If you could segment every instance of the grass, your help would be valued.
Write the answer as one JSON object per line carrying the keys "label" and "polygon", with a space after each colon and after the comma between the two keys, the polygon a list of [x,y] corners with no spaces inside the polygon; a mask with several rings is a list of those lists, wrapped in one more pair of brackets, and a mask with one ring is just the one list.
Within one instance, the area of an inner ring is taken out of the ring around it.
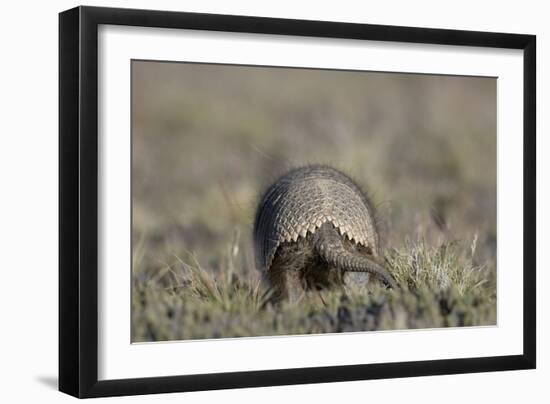
{"label": "grass", "polygon": [[[151,272],[140,280],[135,279],[132,305],[133,321],[133,340],[137,342],[192,339],[327,333],[380,330],[490,325],[496,324],[496,272],[494,262],[476,263],[476,238],[470,243],[457,241],[431,247],[421,241],[407,242],[405,248],[388,250],[385,256],[388,268],[399,283],[399,290],[389,290],[372,281],[366,288],[353,286],[309,293],[298,303],[271,303],[269,289],[261,283],[259,277],[247,276],[248,268],[239,267],[243,262],[238,244],[230,245],[220,263],[224,268],[204,268],[190,252],[184,257],[174,256],[171,263]],[[139,266],[139,260],[133,264]]]}

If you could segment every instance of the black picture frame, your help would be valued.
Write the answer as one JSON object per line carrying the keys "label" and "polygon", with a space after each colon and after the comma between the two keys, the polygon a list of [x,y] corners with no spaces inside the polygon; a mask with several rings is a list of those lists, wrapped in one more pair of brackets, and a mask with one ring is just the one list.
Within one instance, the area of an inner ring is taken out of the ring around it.
{"label": "black picture frame", "polygon": [[[532,35],[463,31],[286,19],[111,8],[77,7],[59,14],[59,286],[59,389],[78,398],[283,385],[494,371],[535,368],[536,362],[536,159],[536,37]],[[201,30],[400,42],[518,49],[523,50],[524,69],[523,112],[524,165],[523,294],[523,355],[472,358],[289,369],[98,381],[98,78],[98,28],[100,24]]]}

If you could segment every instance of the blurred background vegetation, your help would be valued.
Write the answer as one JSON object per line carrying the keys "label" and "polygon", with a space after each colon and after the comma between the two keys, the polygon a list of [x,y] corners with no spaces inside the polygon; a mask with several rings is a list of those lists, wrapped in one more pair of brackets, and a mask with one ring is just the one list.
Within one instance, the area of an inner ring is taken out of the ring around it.
{"label": "blurred background vegetation", "polygon": [[[342,307],[350,309],[350,297],[337,294],[325,300],[325,313],[312,303],[310,309],[265,305],[254,263],[251,235],[255,206],[264,187],[290,167],[312,163],[326,163],[343,170],[367,189],[377,209],[383,245],[398,272],[414,271],[414,282],[402,280],[417,289],[420,271],[442,271],[437,266],[450,258],[440,254],[454,244],[452,274],[434,283],[421,283],[433,292],[429,299],[438,313],[442,310],[441,294],[468,294],[453,289],[467,270],[474,273],[467,286],[480,288],[471,299],[480,298],[476,303],[461,303],[471,315],[447,321],[441,313],[435,321],[422,321],[425,311],[403,309],[410,320],[396,319],[394,309],[386,322],[358,322],[351,330],[402,328],[460,325],[496,324],[496,79],[489,78],[179,63],[132,61],[132,77],[133,341],[339,331],[337,326],[322,322],[313,328],[305,318],[325,314],[330,305],[335,313]],[[367,316],[373,306],[364,299],[389,299],[383,291],[370,291],[368,295],[359,293],[351,306]],[[428,253],[433,268],[422,267],[411,257]],[[413,304],[404,295],[401,306],[421,304],[420,294],[416,293]],[[284,318],[285,325],[275,327],[275,318]]]}

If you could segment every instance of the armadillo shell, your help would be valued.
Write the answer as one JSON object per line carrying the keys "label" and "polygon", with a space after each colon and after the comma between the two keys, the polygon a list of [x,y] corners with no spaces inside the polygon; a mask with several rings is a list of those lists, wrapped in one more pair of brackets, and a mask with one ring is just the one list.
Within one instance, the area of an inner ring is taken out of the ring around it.
{"label": "armadillo shell", "polygon": [[378,250],[378,235],[372,209],[366,196],[354,182],[344,174],[330,167],[322,166],[305,166],[291,171],[274,182],[262,197],[256,212],[254,228],[254,237],[257,265],[260,270],[269,270],[280,243],[296,241],[301,237],[306,237],[308,232],[313,233],[325,222],[330,222],[344,235],[354,242],[370,248],[376,255]]}

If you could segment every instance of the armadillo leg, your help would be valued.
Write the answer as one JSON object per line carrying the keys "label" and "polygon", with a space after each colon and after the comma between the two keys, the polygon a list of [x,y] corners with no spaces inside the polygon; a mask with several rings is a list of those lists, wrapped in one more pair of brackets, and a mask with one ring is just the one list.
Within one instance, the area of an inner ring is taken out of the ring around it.
{"label": "armadillo leg", "polygon": [[290,269],[290,270],[280,266],[275,266],[266,276],[269,283],[274,293],[273,296],[274,300],[286,299],[292,302],[298,302],[303,296],[305,292],[301,280],[299,271]]}
{"label": "armadillo leg", "polygon": [[368,272],[377,276],[388,286],[395,289],[397,285],[390,273],[379,264],[372,259],[364,255],[357,252],[350,251],[343,245],[341,237],[337,230],[330,223],[324,223],[315,233],[314,246],[319,256],[329,264],[343,271],[358,272]]}
{"label": "armadillo leg", "polygon": [[304,294],[304,290],[302,285],[299,272],[291,270],[289,271],[285,271],[283,275],[284,289],[284,295],[289,302],[295,303],[299,301],[303,298]]}

